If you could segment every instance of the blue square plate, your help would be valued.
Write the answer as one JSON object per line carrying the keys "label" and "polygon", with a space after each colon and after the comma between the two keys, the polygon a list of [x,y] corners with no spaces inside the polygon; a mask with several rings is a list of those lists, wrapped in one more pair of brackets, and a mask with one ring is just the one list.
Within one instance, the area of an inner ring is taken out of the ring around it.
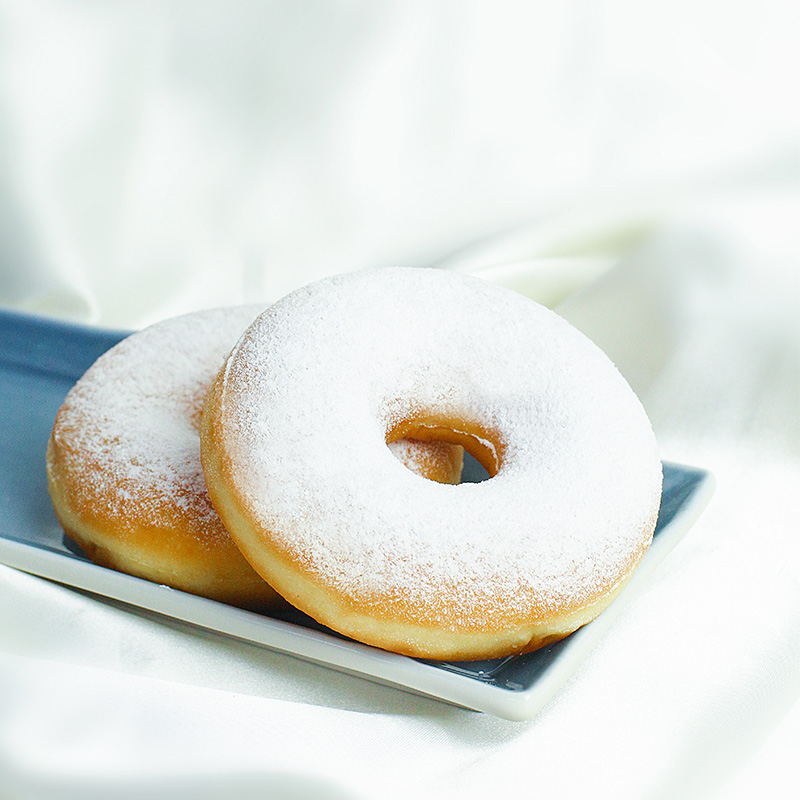
{"label": "blue square plate", "polygon": [[0,562],[21,570],[166,615],[323,665],[476,710],[515,720],[529,719],[554,695],[610,624],[614,616],[694,522],[712,494],[713,480],[707,471],[665,462],[662,504],[653,543],[628,586],[602,615],[565,639],[533,653],[485,662],[438,662],[418,660],[376,649],[341,637],[296,611],[266,617],[94,565],[66,540],[53,511],[46,485],[45,449],[55,415],[68,390],[98,356],[125,336],[126,332],[99,330],[0,310]]}

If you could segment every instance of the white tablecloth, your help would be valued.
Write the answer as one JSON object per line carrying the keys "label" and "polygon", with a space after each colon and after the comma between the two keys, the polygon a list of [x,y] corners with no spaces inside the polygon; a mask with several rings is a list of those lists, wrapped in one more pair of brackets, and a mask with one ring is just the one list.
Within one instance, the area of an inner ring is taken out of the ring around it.
{"label": "white tablecloth", "polygon": [[0,79],[0,304],[105,325],[134,326],[203,306],[271,299],[322,274],[384,263],[426,264],[474,272],[551,304],[606,349],[643,399],[666,458],[708,468],[719,481],[714,501],[556,698],[532,722],[511,723],[349,677],[0,567],[0,793],[4,799],[485,797],[500,793],[563,798],[789,797],[786,778],[800,739],[800,530],[796,499],[800,476],[800,337],[797,322],[800,262],[797,112],[782,90],[799,65],[791,39],[796,10],[779,2],[662,4],[612,3],[608,5],[324,3],[301,12],[295,4],[84,4],[0,2],[4,49]]}

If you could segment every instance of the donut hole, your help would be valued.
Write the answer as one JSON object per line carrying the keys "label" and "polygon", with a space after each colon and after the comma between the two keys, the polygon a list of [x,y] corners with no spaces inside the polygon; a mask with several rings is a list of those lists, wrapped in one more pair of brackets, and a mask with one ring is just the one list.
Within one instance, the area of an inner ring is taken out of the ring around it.
{"label": "donut hole", "polygon": [[502,446],[497,436],[474,424],[464,424],[461,420],[447,421],[431,419],[427,420],[407,420],[394,427],[386,436],[387,446],[401,441],[414,441],[451,447],[463,448],[463,468],[460,483],[476,483],[485,481],[497,474],[501,465]]}
{"label": "donut hole", "polygon": [[492,477],[480,461],[465,450],[463,460],[461,483],[479,483],[488,480]]}

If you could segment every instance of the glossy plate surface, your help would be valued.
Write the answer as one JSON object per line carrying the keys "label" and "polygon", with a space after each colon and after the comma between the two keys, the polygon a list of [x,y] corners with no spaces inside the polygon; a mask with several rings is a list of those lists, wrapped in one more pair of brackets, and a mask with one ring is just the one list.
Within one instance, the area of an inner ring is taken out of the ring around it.
{"label": "glossy plate surface", "polygon": [[[343,638],[296,611],[272,617],[245,611],[94,565],[66,540],[52,509],[46,483],[45,449],[55,415],[68,390],[97,357],[127,334],[120,332],[99,330],[0,310],[0,563],[81,589],[130,604],[370,679],[509,719],[530,719],[554,695],[610,624],[621,607],[647,579],[651,571],[688,530],[710,498],[714,481],[705,470],[665,462],[662,505],[653,543],[630,583],[606,612],[564,640],[530,654],[491,661],[459,663],[423,661],[393,654]],[[465,480],[478,478],[467,469]]]}

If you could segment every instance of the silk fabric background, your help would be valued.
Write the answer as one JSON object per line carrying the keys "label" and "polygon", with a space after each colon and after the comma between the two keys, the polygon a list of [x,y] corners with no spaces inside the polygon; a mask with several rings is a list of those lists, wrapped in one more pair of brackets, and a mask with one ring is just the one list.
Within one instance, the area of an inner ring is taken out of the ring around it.
{"label": "silk fabric background", "polygon": [[383,264],[422,265],[469,271],[510,286],[556,308],[609,352],[646,404],[665,457],[712,469],[718,491],[709,509],[558,697],[532,723],[507,723],[375,685],[159,619],[0,566],[0,793],[9,798],[491,796],[500,792],[560,797],[780,797],[799,740],[800,584],[796,495],[800,477],[797,298],[800,153],[796,95],[798,7],[782,2],[182,2],[0,2],[0,305],[100,325],[135,327],[198,307],[268,301],[325,274]]}

